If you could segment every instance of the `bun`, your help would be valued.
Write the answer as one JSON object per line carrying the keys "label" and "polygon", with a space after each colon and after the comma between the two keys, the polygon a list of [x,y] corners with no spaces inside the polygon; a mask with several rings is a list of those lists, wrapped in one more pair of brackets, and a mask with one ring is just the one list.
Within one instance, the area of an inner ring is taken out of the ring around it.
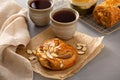
{"label": "bun", "polygon": [[94,18],[96,21],[98,23],[105,26],[105,27],[110,28],[115,24],[120,21],[120,7],[119,9],[120,5],[120,0],[105,0],[105,1],[95,7],[93,14],[94,14]]}
{"label": "bun", "polygon": [[43,44],[43,45],[38,48],[37,49],[35,55],[37,56],[40,63],[43,67],[53,70],[62,70],[70,67],[74,65],[77,59],[78,55],[76,49],[72,47],[72,46],[57,38],[53,38],[53,39],[46,40]]}

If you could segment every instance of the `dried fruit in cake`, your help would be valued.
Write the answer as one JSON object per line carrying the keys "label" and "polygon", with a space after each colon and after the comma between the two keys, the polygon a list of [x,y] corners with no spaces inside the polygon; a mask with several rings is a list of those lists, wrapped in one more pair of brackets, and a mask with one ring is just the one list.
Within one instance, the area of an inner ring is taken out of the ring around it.
{"label": "dried fruit in cake", "polygon": [[119,9],[120,4],[120,0],[105,0],[105,1],[95,7],[93,14],[94,14],[94,18],[97,23],[102,25],[108,28],[109,28],[113,27],[116,23],[120,21],[120,7]]}

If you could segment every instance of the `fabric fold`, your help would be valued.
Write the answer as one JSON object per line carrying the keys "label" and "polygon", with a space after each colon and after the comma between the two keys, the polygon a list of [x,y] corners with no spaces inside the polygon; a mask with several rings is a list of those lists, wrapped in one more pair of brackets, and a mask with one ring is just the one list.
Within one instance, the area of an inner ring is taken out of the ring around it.
{"label": "fabric fold", "polygon": [[27,10],[21,7],[13,0],[0,0],[0,6],[1,4],[0,11],[0,42],[0,80],[32,80],[33,78],[33,73],[32,68],[30,63],[27,59],[20,55],[15,52],[17,47],[17,46],[22,45],[26,46],[29,42],[30,38],[26,22],[26,16]]}

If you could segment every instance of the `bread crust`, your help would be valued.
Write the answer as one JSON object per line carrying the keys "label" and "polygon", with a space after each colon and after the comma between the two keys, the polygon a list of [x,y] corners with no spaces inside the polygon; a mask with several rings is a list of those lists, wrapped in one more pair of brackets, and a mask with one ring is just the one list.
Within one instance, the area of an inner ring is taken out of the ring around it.
{"label": "bread crust", "polygon": [[120,21],[120,11],[119,7],[120,3],[120,0],[107,0],[102,3],[96,6],[93,13],[95,21],[100,24],[106,26],[104,27],[110,28],[114,26],[112,25],[114,25],[118,22]]}
{"label": "bread crust", "polygon": [[78,56],[77,51],[75,48],[61,40],[57,38],[53,38],[53,39],[46,40],[43,44],[43,45],[38,48],[37,49],[35,55],[37,56],[40,63],[43,67],[53,70],[61,70],[66,69],[74,65],[76,61]]}

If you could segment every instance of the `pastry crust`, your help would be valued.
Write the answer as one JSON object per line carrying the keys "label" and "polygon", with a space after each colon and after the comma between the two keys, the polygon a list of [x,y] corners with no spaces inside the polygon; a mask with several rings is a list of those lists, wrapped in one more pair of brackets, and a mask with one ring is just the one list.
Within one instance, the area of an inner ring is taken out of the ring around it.
{"label": "pastry crust", "polygon": [[94,13],[94,18],[96,21],[98,23],[105,26],[105,27],[110,28],[115,24],[120,21],[120,7],[119,9],[120,4],[120,0],[107,0],[102,3],[96,6],[93,13]]}
{"label": "pastry crust", "polygon": [[57,38],[52,38],[54,39],[50,39],[44,42],[43,45],[38,48],[37,49],[35,55],[37,56],[40,63],[43,67],[53,70],[62,70],[70,67],[74,65],[77,59],[78,55],[76,49],[71,46],[72,45],[67,44],[63,41]]}

